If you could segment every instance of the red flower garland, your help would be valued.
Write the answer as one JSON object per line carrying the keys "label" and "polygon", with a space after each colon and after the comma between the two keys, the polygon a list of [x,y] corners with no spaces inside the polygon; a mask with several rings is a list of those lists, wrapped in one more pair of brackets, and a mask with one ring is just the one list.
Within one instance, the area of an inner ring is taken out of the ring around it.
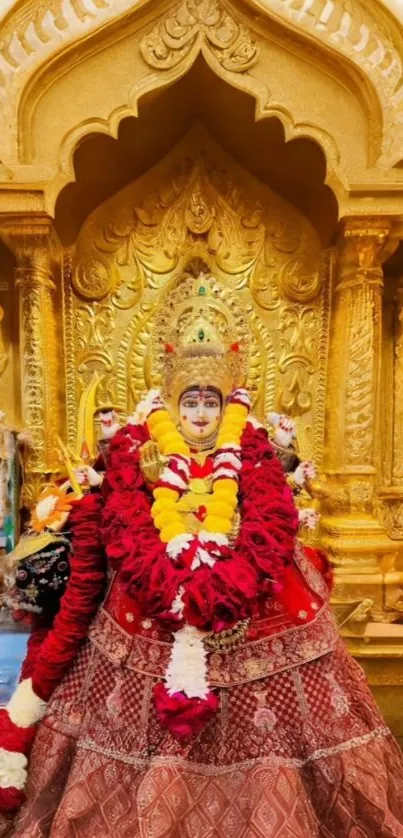
{"label": "red flower garland", "polygon": [[199,733],[212,716],[218,710],[219,701],[216,693],[210,692],[207,699],[201,700],[197,698],[188,698],[182,693],[176,693],[170,697],[163,683],[159,682],[153,687],[157,713],[161,726],[168,728],[177,739],[184,743]]}
{"label": "red flower garland", "polygon": [[44,700],[48,699],[77,655],[79,646],[87,636],[89,625],[97,610],[103,593],[106,577],[106,569],[100,536],[99,522],[102,504],[102,498],[99,493],[86,495],[72,510],[69,521],[73,535],[71,557],[71,576],[52,629],[41,647],[32,676],[32,686],[36,695]]}
{"label": "red flower garland", "polygon": [[[139,446],[149,438],[146,428],[131,425],[118,433],[111,444],[110,465],[107,474],[107,486],[112,490],[107,498],[102,518],[102,534],[108,558],[117,570],[129,596],[137,601],[142,616],[162,621],[184,621],[201,629],[219,631],[253,615],[260,595],[276,595],[281,589],[285,568],[292,564],[295,537],[298,529],[298,518],[291,492],[286,483],[281,465],[275,456],[264,429],[255,430],[249,422],[242,437],[242,467],[240,475],[240,498],[241,522],[240,534],[234,549],[220,549],[219,558],[213,568],[200,567],[191,572],[185,554],[173,562],[168,558],[165,545],[161,542],[150,513],[152,500],[141,474],[139,459]],[[172,603],[180,587],[183,591],[184,608],[182,618],[171,614]],[[215,546],[212,541],[206,547],[213,552]]]}
{"label": "red flower garland", "polygon": [[[100,494],[88,494],[72,511],[69,521],[73,535],[71,558],[71,576],[52,629],[38,622],[30,636],[26,657],[21,672],[22,680],[32,677],[32,687],[35,695],[44,700],[48,699],[77,655],[79,645],[87,635],[89,625],[98,607],[106,578],[105,562],[100,540],[99,523],[102,500]],[[35,736],[37,725],[33,724],[27,727],[20,727],[13,722],[7,709],[0,710],[0,746],[4,751],[28,756]],[[0,789],[0,811],[10,814],[19,808],[25,797],[24,790],[12,786]]]}
{"label": "red flower garland", "polygon": [[[13,753],[18,753],[28,756],[30,752],[36,731],[36,725],[25,728],[20,727],[12,721],[7,710],[3,707],[0,711],[0,747],[6,751]],[[40,621],[33,621],[33,627],[28,642],[26,655],[21,669],[20,680],[30,677],[34,669],[38,655],[49,629]],[[24,790],[11,787],[0,787],[0,811],[8,815],[14,813],[21,805],[25,798]]]}
{"label": "red flower garland", "polygon": [[[274,596],[281,600],[295,617],[305,620],[313,617],[318,606],[293,562],[294,543],[298,527],[297,513],[280,464],[274,454],[264,429],[256,429],[249,423],[244,431],[241,448],[242,466],[239,483],[240,533],[234,549],[220,547],[215,565],[210,569],[203,565],[191,572],[186,558],[170,561],[151,517],[152,499],[141,472],[139,448],[150,438],[146,426],[128,426],[117,434],[110,446],[110,463],[103,486],[104,503],[100,493],[88,494],[72,511],[70,521],[73,536],[71,562],[71,576],[52,629],[44,641],[42,636],[33,636],[24,675],[32,674],[33,691],[38,697],[47,700],[73,661],[101,601],[106,575],[103,543],[110,563],[117,569],[129,596],[135,599],[143,616],[178,625],[183,621],[201,629],[219,631],[255,614],[263,597]],[[164,684],[157,684],[154,691],[161,724],[166,724],[178,738],[185,740],[200,730],[217,707],[218,699],[211,691],[207,700],[189,699],[179,693],[168,697]],[[29,752],[36,727],[20,728],[12,723],[7,711],[0,711],[0,741],[5,750],[25,754]],[[0,789],[0,808],[9,812],[19,807],[24,793],[17,788]],[[183,587],[183,616],[175,616],[171,613],[172,601]],[[314,560],[330,581],[330,574],[324,557],[315,551]],[[213,541],[203,545],[213,554],[215,545]]]}

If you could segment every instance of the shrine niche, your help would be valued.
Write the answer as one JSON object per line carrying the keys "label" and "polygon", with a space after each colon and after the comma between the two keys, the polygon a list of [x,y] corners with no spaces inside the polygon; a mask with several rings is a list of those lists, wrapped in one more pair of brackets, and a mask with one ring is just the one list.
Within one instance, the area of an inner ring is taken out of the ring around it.
{"label": "shrine niche", "polygon": [[187,265],[197,258],[202,259],[212,275],[230,292],[246,313],[253,336],[249,385],[254,395],[256,413],[262,418],[274,408],[298,418],[303,416],[311,454],[321,459],[323,447],[325,365],[329,310],[327,305],[329,265],[323,255],[316,231],[298,211],[238,167],[213,143],[201,126],[194,129],[159,166],[103,204],[84,224],[65,275],[66,320],[74,326],[67,334],[67,375],[72,384],[68,394],[68,424],[70,444],[79,449],[83,440],[86,406],[90,393],[95,403],[115,402],[123,413],[130,414],[147,389],[160,383],[150,365],[149,340],[154,311],[163,290],[166,295],[177,286]]}

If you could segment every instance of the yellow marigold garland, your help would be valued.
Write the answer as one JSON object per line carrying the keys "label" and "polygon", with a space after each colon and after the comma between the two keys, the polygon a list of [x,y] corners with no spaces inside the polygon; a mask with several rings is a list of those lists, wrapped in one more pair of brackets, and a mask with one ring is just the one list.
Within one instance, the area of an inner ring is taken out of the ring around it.
{"label": "yellow marigold garland", "polygon": [[[212,494],[207,503],[207,514],[202,527],[208,532],[226,535],[231,531],[233,514],[237,504],[238,480],[230,477],[224,477],[214,481]],[[153,491],[154,501],[151,512],[155,525],[160,531],[160,538],[165,544],[177,536],[186,534],[187,530],[182,514],[176,505],[180,494],[176,489],[164,486],[158,486]],[[159,408],[149,416],[147,422],[150,433],[164,456],[181,455],[190,459],[191,455],[190,448],[176,428],[168,411],[164,408]],[[247,406],[230,401],[225,409],[216,444],[215,451],[224,448],[239,449],[241,437],[247,421],[249,410]]]}

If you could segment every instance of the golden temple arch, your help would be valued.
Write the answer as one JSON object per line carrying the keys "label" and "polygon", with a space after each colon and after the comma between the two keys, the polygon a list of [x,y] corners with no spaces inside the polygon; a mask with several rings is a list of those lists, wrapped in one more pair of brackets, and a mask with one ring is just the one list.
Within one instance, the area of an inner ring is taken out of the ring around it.
{"label": "golden temple arch", "polygon": [[371,678],[391,707],[402,678],[398,667],[403,654],[403,440],[402,392],[403,160],[402,35],[397,22],[381,3],[359,0],[347,13],[341,1],[251,0],[230,3],[213,0],[184,0],[178,3],[99,0],[69,0],[65,2],[16,2],[0,23],[0,105],[6,127],[0,139],[0,304],[4,310],[1,328],[0,392],[11,423],[31,429],[33,441],[26,464],[25,503],[32,503],[44,476],[58,471],[57,434],[75,450],[93,433],[93,409],[102,402],[113,401],[128,414],[151,381],[150,331],[161,294],[176,287],[190,261],[200,259],[246,314],[253,338],[250,379],[260,419],[273,407],[296,418],[302,450],[317,461],[321,476],[322,538],[336,565],[336,603],[352,650],[363,659]]}

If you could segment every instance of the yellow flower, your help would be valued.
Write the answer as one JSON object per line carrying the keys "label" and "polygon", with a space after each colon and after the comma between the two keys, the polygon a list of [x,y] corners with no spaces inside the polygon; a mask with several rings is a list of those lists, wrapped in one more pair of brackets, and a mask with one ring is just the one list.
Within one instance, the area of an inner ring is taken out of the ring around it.
{"label": "yellow flower", "polygon": [[171,433],[172,429],[172,422],[167,421],[163,420],[156,425],[152,430],[152,434],[158,442],[165,434]]}
{"label": "yellow flower", "polygon": [[153,495],[156,500],[161,499],[167,499],[176,500],[179,496],[179,492],[173,488],[165,487],[158,487],[153,490]]}
{"label": "yellow flower", "polygon": [[226,534],[231,531],[232,525],[231,521],[226,518],[223,518],[208,514],[204,520],[203,527],[206,531],[211,532],[216,532]]}
{"label": "yellow flower", "polygon": [[225,416],[232,417],[239,417],[244,423],[248,415],[248,409],[245,405],[239,404],[230,404],[225,411]]}
{"label": "yellow flower", "polygon": [[149,428],[153,431],[157,425],[165,421],[172,422],[169,412],[165,409],[160,409],[150,414],[147,419],[147,424]]}
{"label": "yellow flower", "polygon": [[180,517],[175,510],[168,509],[158,512],[154,518],[154,524],[157,528],[161,530],[168,524],[181,521]]}
{"label": "yellow flower", "polygon": [[212,498],[208,503],[208,515],[217,516],[221,518],[227,518],[231,521],[233,514],[234,510],[234,506],[223,499],[222,495],[220,495],[216,498],[214,493]]}
{"label": "yellow flower", "polygon": [[180,520],[179,522],[175,522],[168,524],[164,527],[160,533],[160,538],[163,543],[167,543],[173,538],[178,535],[185,534],[187,530]]}
{"label": "yellow flower", "polygon": [[174,511],[176,507],[176,501],[172,498],[160,498],[154,501],[152,506],[151,513],[152,517],[155,517],[158,513],[169,509]]}
{"label": "yellow flower", "polygon": [[221,495],[225,493],[229,498],[229,496],[236,497],[238,490],[238,486],[237,481],[230,478],[224,478],[217,481],[214,486],[214,494]]}

